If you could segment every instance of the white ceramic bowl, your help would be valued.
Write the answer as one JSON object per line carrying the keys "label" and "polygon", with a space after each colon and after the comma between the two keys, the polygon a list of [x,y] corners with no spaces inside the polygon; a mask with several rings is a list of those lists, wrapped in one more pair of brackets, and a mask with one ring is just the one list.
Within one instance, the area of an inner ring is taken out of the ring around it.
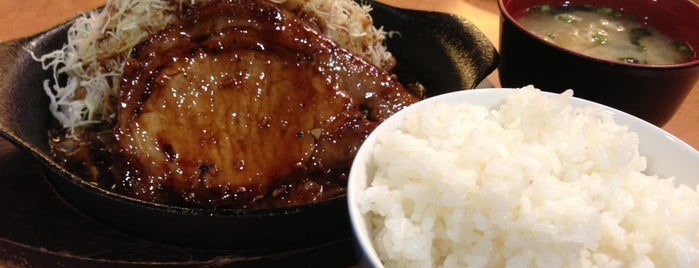
{"label": "white ceramic bowl", "polygon": [[[489,89],[477,89],[454,92],[441,95],[424,100],[401,111],[382,123],[368,138],[363,144],[356,155],[349,177],[348,186],[348,206],[356,244],[361,266],[366,267],[382,267],[381,262],[372,244],[367,227],[366,218],[362,215],[357,206],[356,193],[366,188],[373,176],[372,172],[375,168],[370,158],[378,134],[387,131],[398,128],[408,113],[412,113],[427,103],[438,101],[445,101],[451,104],[469,103],[487,107],[495,107],[503,102],[514,89],[491,88]],[[676,182],[694,187],[698,184],[696,180],[699,173],[699,152],[684,142],[658,127],[624,112],[596,103],[574,97],[570,103],[575,106],[601,105],[606,112],[610,113],[618,124],[627,125],[631,131],[638,133],[640,145],[640,153],[647,158],[648,167],[647,174],[656,174],[662,177],[676,176]]]}

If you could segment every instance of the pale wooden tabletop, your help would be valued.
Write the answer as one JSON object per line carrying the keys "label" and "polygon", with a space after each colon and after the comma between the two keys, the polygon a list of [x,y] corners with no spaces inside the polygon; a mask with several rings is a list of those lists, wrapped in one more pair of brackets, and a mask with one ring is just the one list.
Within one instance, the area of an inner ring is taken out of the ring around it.
{"label": "pale wooden tabletop", "polygon": [[[80,0],[66,1],[44,0],[0,0],[0,41],[8,40],[33,34],[49,28],[66,20],[82,12],[102,5],[106,0]],[[390,5],[408,8],[438,11],[456,14],[464,17],[473,23],[498,47],[499,23],[499,13],[496,0],[443,0],[435,1],[413,0],[379,0]],[[663,128],[675,136],[686,142],[695,148],[699,148],[699,106],[699,83],[698,83],[670,122],[666,124]],[[496,71],[487,78],[494,86],[499,86]]]}

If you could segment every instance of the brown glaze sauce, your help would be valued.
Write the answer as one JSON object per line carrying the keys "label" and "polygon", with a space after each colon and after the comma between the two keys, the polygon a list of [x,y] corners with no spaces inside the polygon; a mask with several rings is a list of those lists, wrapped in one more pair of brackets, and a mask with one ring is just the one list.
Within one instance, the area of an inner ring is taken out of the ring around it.
{"label": "brown glaze sauce", "polygon": [[392,75],[354,55],[318,33],[312,26],[268,1],[230,0],[214,2],[162,30],[135,47],[125,66],[119,98],[117,123],[84,131],[81,141],[57,138],[51,142],[57,158],[78,175],[117,192],[146,201],[179,206],[253,209],[283,207],[317,202],[344,194],[350,165],[361,143],[380,122],[419,99]]}

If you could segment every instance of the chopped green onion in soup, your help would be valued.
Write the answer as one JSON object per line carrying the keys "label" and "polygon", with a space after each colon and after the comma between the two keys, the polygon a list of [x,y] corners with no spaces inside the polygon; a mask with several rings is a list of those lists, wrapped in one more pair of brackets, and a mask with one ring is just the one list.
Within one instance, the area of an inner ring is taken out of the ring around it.
{"label": "chopped green onion in soup", "polygon": [[556,7],[546,5],[531,7],[525,15],[518,19],[519,23],[533,33],[550,42],[562,47],[590,56],[619,62],[642,64],[674,64],[691,60],[695,55],[695,51],[685,42],[675,40],[653,28],[647,26],[629,16],[625,16],[621,11],[605,7],[598,7],[589,4],[578,6],[565,5]]}

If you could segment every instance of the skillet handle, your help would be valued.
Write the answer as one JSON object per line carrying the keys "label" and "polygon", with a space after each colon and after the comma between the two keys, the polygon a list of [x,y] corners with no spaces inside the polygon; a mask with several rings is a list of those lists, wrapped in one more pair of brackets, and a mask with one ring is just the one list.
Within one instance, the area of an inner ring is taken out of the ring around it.
{"label": "skillet handle", "polygon": [[0,134],[15,144],[21,147],[26,147],[30,145],[23,143],[38,139],[35,132],[31,131],[36,128],[31,126],[45,122],[44,118],[47,110],[38,108],[45,102],[38,93],[43,93],[42,86],[36,87],[32,81],[39,78],[32,72],[24,72],[25,66],[32,65],[32,59],[29,52],[24,49],[30,41],[25,38],[0,43],[0,58],[4,60],[0,64]]}
{"label": "skillet handle", "polygon": [[41,63],[34,60],[30,51],[35,51],[39,55],[49,52],[54,48],[62,46],[66,41],[66,31],[69,25],[64,23],[63,25],[36,35],[8,41],[0,43],[0,135],[8,140],[21,149],[28,151],[44,162],[52,162],[49,155],[48,132],[49,126],[53,120],[48,109],[49,100],[44,91],[43,86],[43,81],[52,77],[51,71],[42,70]]}
{"label": "skillet handle", "polygon": [[[474,88],[491,73],[495,70],[499,62],[499,54],[490,40],[471,22],[461,16],[438,12],[398,8],[373,1],[371,11],[375,26],[392,25],[382,28],[386,31],[398,33],[386,39],[387,48],[396,56],[402,70],[409,70],[428,90],[425,95],[430,96],[438,95],[449,92]],[[401,78],[400,70],[396,70]]]}

